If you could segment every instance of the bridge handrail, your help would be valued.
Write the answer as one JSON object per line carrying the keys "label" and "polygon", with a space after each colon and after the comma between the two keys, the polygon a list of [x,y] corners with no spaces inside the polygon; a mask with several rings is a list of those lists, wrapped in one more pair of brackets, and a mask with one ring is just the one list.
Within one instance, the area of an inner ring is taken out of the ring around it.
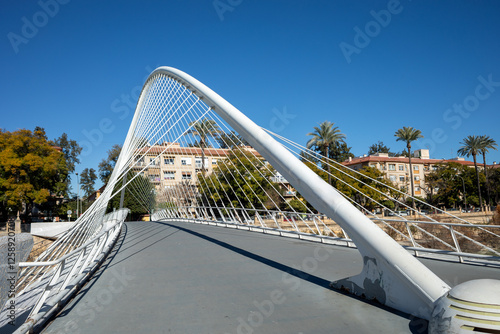
{"label": "bridge handrail", "polygon": [[[451,227],[462,227],[470,229],[477,228],[500,228],[500,225],[471,224],[467,224],[427,221],[417,221],[397,219],[369,218],[373,220],[379,220],[391,228],[390,223],[420,224],[424,225],[447,226],[455,247],[450,246],[452,250],[440,249],[424,247],[417,243],[412,233],[409,236],[402,234],[401,235],[411,241],[414,247],[406,246],[404,248],[413,252],[416,257],[422,257],[421,253],[432,253],[449,255],[458,258],[459,262],[464,262],[464,258],[471,258],[490,261],[500,264],[500,257],[497,251],[456,231]],[[309,227],[310,233],[300,231],[296,225],[290,226],[294,230],[287,230],[278,225],[278,229],[262,225],[253,225],[243,222],[245,221],[238,222],[214,220],[203,219],[202,217],[169,217],[166,210],[159,210],[153,215],[153,219],[158,220],[180,220],[192,222],[205,222],[209,224],[222,225],[244,226],[248,228],[259,229],[263,231],[277,231],[296,234],[300,237],[301,235],[318,237],[322,240],[331,240],[340,245],[345,245],[350,247],[353,243],[351,239],[344,234],[344,238],[340,238],[335,235],[333,237],[326,235],[315,233]],[[491,255],[479,254],[461,251],[460,243],[455,234],[468,240],[485,250],[496,255]],[[430,235],[445,244],[447,243],[435,236]],[[185,207],[189,209],[195,207]],[[314,216],[322,216],[320,214]],[[283,236],[281,232],[279,236]],[[496,233],[492,235],[498,236]]]}
{"label": "bridge handrail", "polygon": [[[103,229],[92,238],[79,247],[75,249],[56,260],[43,262],[20,262],[18,267],[36,267],[57,266],[45,278],[47,282],[39,285],[37,288],[43,290],[40,296],[32,302],[33,306],[28,318],[22,326],[17,329],[14,333],[23,333],[30,332],[37,325],[43,324],[53,312],[59,308],[62,300],[70,297],[87,279],[97,268],[109,252],[117,239],[123,223],[129,211],[128,209],[123,209],[109,214],[108,219],[104,218],[103,223],[111,223],[111,225]],[[74,262],[67,268],[69,260],[76,258]],[[43,306],[47,306],[47,310],[40,312]],[[62,273],[67,269],[67,274]]]}

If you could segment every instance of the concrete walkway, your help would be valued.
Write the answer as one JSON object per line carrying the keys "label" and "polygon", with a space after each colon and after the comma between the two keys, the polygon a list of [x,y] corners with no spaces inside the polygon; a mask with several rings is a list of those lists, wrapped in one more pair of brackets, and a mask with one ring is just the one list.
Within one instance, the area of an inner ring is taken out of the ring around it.
{"label": "concrete walkway", "polygon": [[[328,282],[359,273],[361,269],[361,258],[356,250],[347,248],[224,228],[189,223],[153,222],[130,222],[125,224],[121,235],[110,257],[93,278],[42,333],[214,333],[284,333],[288,334],[329,333],[425,333],[426,322],[329,289]],[[500,269],[463,265],[427,260],[426,264],[451,285],[475,278],[500,278]]]}

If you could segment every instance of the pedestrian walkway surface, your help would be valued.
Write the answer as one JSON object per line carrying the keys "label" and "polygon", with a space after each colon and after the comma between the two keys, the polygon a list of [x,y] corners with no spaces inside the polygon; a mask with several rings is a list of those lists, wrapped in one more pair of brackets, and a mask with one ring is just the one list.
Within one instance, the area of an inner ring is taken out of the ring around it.
{"label": "pedestrian walkway surface", "polygon": [[[357,274],[361,271],[362,261],[357,250],[348,248],[225,228],[182,222],[129,222],[124,224],[122,232],[111,254],[96,274],[50,324],[42,333],[214,333],[244,333],[303,334],[312,333],[426,333],[426,322],[328,288],[328,282]],[[474,278],[500,278],[499,269],[428,260],[422,261],[452,286]]]}

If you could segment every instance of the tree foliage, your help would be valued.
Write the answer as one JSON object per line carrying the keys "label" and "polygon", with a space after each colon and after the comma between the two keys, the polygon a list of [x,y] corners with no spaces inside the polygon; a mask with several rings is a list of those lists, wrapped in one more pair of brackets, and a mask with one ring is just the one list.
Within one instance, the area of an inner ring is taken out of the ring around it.
{"label": "tree foliage", "polygon": [[[468,206],[479,206],[479,198],[478,189],[475,183],[476,176],[474,169],[454,162],[450,162],[439,166],[433,171],[426,175],[425,182],[425,187],[420,188],[427,194],[427,201],[436,206],[455,207],[459,206],[464,207],[466,201]],[[485,180],[484,175],[480,175],[480,182],[484,184]],[[464,186],[465,188],[465,196],[464,193]]]}
{"label": "tree foliage", "polygon": [[486,180],[486,184],[487,194],[488,205],[491,205],[490,186],[490,184],[488,176],[488,168],[486,168],[487,164],[486,163],[486,155],[489,151],[490,149],[495,150],[497,150],[498,145],[495,140],[491,138],[492,137],[486,135],[482,135],[481,137],[480,135],[481,145],[480,153],[482,154],[483,158],[483,166],[485,166],[485,168],[483,169]]}
{"label": "tree foliage", "polygon": [[99,174],[99,176],[101,180],[104,184],[107,184],[115,166],[121,151],[121,146],[117,144],[116,144],[106,153],[108,153],[108,157],[100,162],[98,166]]}
{"label": "tree foliage", "polygon": [[[393,186],[389,180],[383,178],[384,174],[375,168],[367,166],[360,170],[361,176],[351,169],[344,167],[332,170],[333,179],[331,185],[346,196],[354,200],[368,210],[373,210],[379,206],[376,202],[384,201],[387,197],[382,194],[388,194],[393,197],[397,195],[386,186]],[[320,176],[323,180],[327,181],[328,177],[326,172],[313,163],[307,162],[306,165]]]}
{"label": "tree foliage", "polygon": [[14,211],[21,210],[24,203],[27,212],[31,212],[32,205],[45,203],[52,196],[63,195],[67,188],[66,180],[69,170],[63,154],[57,150],[47,138],[42,128],[38,127],[33,131],[23,129],[12,132],[0,130],[0,205],[3,212],[9,209]]}
{"label": "tree foliage", "polygon": [[391,157],[395,156],[395,153],[391,152],[389,147],[386,146],[382,141],[378,141],[378,142],[373,144],[369,147],[368,154],[369,155],[373,155],[377,153],[389,153],[387,154]]}
{"label": "tree foliage", "polygon": [[[131,211],[131,220],[138,220],[143,215],[147,214],[155,207],[156,197],[154,185],[143,175],[139,175],[134,178],[135,172],[129,170],[127,177],[128,180],[132,180],[125,189],[123,207],[130,209]],[[107,211],[108,213],[120,207],[121,192],[118,192],[122,186],[122,182],[118,181],[114,187],[113,194],[117,194],[109,201]]]}
{"label": "tree foliage", "polygon": [[84,192],[86,197],[87,197],[92,194],[95,190],[94,188],[95,182],[97,178],[96,171],[92,168],[86,168],[82,171],[80,179],[81,188],[82,188]]}
{"label": "tree foliage", "polygon": [[227,133],[223,132],[218,134],[217,141],[221,147],[219,148],[227,149],[236,147],[241,145],[242,144],[246,146],[249,146],[248,142],[241,136],[237,134],[233,131],[229,132],[231,133]]}
{"label": "tree foliage", "polygon": [[77,141],[69,139],[67,134],[63,133],[59,138],[57,138],[53,141],[54,145],[60,147],[66,161],[69,173],[73,173],[75,170],[75,165],[80,163],[80,160],[78,158],[82,150]]}
{"label": "tree foliage", "polygon": [[[311,148],[321,153],[324,157],[330,158],[330,147],[336,144],[345,138],[345,135],[341,133],[339,127],[334,127],[334,122],[325,121],[321,123],[320,122],[319,127],[314,127],[314,132],[308,133],[307,136],[313,136],[309,140],[306,145],[307,148],[311,149]],[[329,164],[326,160],[326,164],[328,172],[328,183],[331,183],[330,168]]]}
{"label": "tree foliage", "polygon": [[411,143],[416,140],[423,137],[420,130],[416,129],[412,127],[408,127],[404,127],[399,129],[395,132],[394,136],[397,137],[396,141],[401,141],[405,142],[408,152],[409,165],[410,175],[411,193],[412,199],[412,207],[415,208],[415,201],[413,200],[414,194],[414,185],[413,170],[411,158]]}
{"label": "tree foliage", "polygon": [[342,140],[337,141],[330,144],[328,157],[338,162],[342,162],[348,160],[351,156],[351,158],[355,158],[353,153],[351,153],[351,147],[348,147],[346,142],[342,139]]}
{"label": "tree foliage", "polygon": [[211,175],[204,176],[198,174],[199,182],[199,190],[201,194],[201,198],[205,205],[222,207],[255,209],[275,208],[275,204],[279,206],[279,203],[269,203],[268,198],[279,198],[275,193],[278,188],[275,184],[273,185],[267,181],[273,176],[273,171],[263,167],[265,163],[250,153],[238,151],[232,151],[226,162],[217,166]]}
{"label": "tree foliage", "polygon": [[473,136],[468,136],[459,144],[463,144],[462,145],[457,152],[461,156],[465,156],[469,157],[472,155],[475,168],[476,176],[477,191],[479,198],[479,204],[481,208],[483,205],[481,191],[481,184],[480,177],[477,164],[477,155],[481,153],[485,148],[485,142],[481,136],[477,136],[471,135]]}
{"label": "tree foliage", "polygon": [[205,149],[209,143],[207,141],[209,137],[217,138],[222,131],[221,131],[219,127],[215,121],[207,118],[205,118],[194,122],[192,122],[188,125],[192,128],[186,133],[188,134],[199,137],[198,145],[201,149],[202,153],[201,161],[202,173],[205,174]]}

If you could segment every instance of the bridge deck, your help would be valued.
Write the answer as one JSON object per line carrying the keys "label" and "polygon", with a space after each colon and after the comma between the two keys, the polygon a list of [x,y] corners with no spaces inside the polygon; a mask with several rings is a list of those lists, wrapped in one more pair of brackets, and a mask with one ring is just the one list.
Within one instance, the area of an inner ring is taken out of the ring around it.
{"label": "bridge deck", "polygon": [[[153,222],[128,222],[124,226],[122,233],[111,255],[95,276],[51,323],[44,333],[268,333],[424,333],[425,322],[328,289],[329,281],[360,273],[361,259],[358,250],[243,231],[189,223]],[[475,278],[499,278],[499,269],[424,260],[426,264],[451,285]]]}

